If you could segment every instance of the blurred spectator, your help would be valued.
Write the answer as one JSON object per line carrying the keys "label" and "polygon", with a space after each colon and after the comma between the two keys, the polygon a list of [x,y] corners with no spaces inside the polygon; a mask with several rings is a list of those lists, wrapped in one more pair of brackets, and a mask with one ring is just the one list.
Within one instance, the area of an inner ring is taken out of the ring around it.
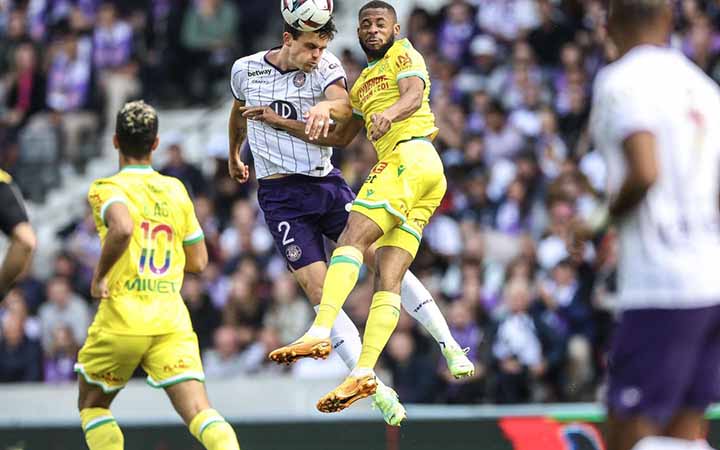
{"label": "blurred spectator", "polygon": [[473,0],[478,6],[478,23],[483,30],[490,33],[496,37],[505,41],[512,41],[526,34],[528,30],[535,28],[539,21],[538,13],[536,3],[531,0]]}
{"label": "blurred spectator", "polygon": [[545,390],[544,381],[549,374],[557,369],[562,362],[564,354],[563,344],[559,336],[538,318],[531,315],[529,311],[531,296],[530,287],[524,281],[514,281],[505,288],[504,297],[507,313],[498,323],[492,346],[492,354],[497,373],[495,400],[499,403],[519,403],[545,400],[549,395]]}
{"label": "blurred spectator", "polygon": [[182,26],[182,43],[189,53],[187,61],[203,61],[203,64],[188,64],[185,68],[188,74],[187,87],[194,100],[200,102],[206,102],[214,98],[213,91],[216,82],[225,78],[226,71],[235,56],[233,52],[239,17],[237,8],[230,0],[199,0],[194,2],[186,13]]}
{"label": "blurred spectator", "polygon": [[393,387],[404,402],[413,403],[431,403],[434,399],[434,393],[435,375],[433,369],[433,361],[429,356],[418,351],[413,337],[408,332],[400,331],[394,333],[389,341],[384,359],[386,365],[392,374]]}
{"label": "blurred spectator", "polygon": [[21,45],[25,43],[32,42],[28,33],[28,26],[25,11],[21,9],[16,9],[9,12],[4,36],[0,41],[0,74],[7,74],[16,68],[16,49]]}
{"label": "blurred spectator", "polygon": [[308,301],[299,293],[299,288],[293,276],[286,272],[275,280],[272,293],[273,301],[272,305],[265,316],[264,325],[278,331],[280,341],[284,342],[291,342],[306,331],[314,317],[314,315]]}
{"label": "blurred spectator", "polygon": [[42,370],[41,361],[42,355],[40,346],[36,341],[29,338],[24,332],[24,320],[15,313],[10,312],[3,315],[0,324],[2,333],[0,341],[0,382],[29,382],[42,380]]}
{"label": "blurred spectator", "polygon": [[457,65],[461,65],[466,56],[467,48],[475,30],[475,26],[473,20],[471,6],[461,0],[455,0],[446,8],[446,19],[440,24],[438,35],[439,51],[451,62]]}
{"label": "blurred spectator", "polygon": [[475,365],[475,375],[459,380],[454,379],[443,360],[439,363],[439,372],[441,379],[446,385],[445,391],[442,395],[444,401],[450,403],[476,403],[484,399],[485,393],[485,358],[483,354],[485,343],[484,333],[476,321],[477,317],[473,312],[477,305],[472,305],[465,301],[458,300],[452,303],[448,312],[447,317],[451,332],[460,346],[468,350],[467,355]]}
{"label": "blurred spectator", "polygon": [[487,166],[492,166],[501,159],[505,159],[512,158],[521,150],[524,143],[522,137],[514,127],[508,123],[506,109],[497,101],[492,101],[489,106],[486,117],[486,125],[484,149],[485,162]]}
{"label": "blurred spectator", "polygon": [[37,341],[41,335],[41,327],[37,318],[30,315],[28,306],[22,290],[15,288],[9,292],[5,298],[0,304],[0,319],[6,314],[13,314],[23,323],[25,335],[29,338]]}
{"label": "blurred spectator", "polygon": [[127,22],[118,19],[115,5],[111,3],[103,3],[98,11],[97,20],[93,35],[93,60],[95,67],[99,72],[99,82],[103,89],[105,98],[105,123],[109,130],[113,130],[113,125],[117,112],[127,100],[140,92],[140,85],[137,76],[138,68],[136,63],[132,60],[133,52],[133,30]]}
{"label": "blurred spectator", "polygon": [[495,228],[502,233],[513,235],[518,235],[528,230],[528,224],[530,203],[530,199],[527,195],[525,186],[521,181],[516,179],[508,187],[505,197],[498,206],[495,221]]}
{"label": "blurred spectator", "polygon": [[32,115],[45,109],[45,81],[35,48],[31,42],[25,42],[15,46],[14,57],[14,70],[10,73],[9,88],[6,99],[7,112],[0,118],[0,124],[10,128],[14,133],[27,122]]}
{"label": "blurred spectator", "polygon": [[185,160],[183,153],[182,144],[183,138],[180,134],[168,136],[163,142],[166,146],[167,157],[167,161],[165,165],[160,171],[163,175],[170,176],[180,179],[185,186],[188,192],[193,198],[206,193],[207,189],[206,182],[201,171],[192,164]]}
{"label": "blurred spectator", "polygon": [[265,225],[257,221],[258,211],[255,205],[246,200],[239,200],[232,206],[232,224],[221,234],[220,241],[222,256],[224,261],[228,261],[239,257],[243,254],[261,255],[270,251],[273,247],[273,243],[272,236]]}
{"label": "blurred spectator", "polygon": [[72,330],[75,341],[80,344],[84,342],[91,319],[88,305],[85,301],[72,291],[69,281],[65,277],[56,276],[49,281],[47,287],[47,302],[40,307],[39,314],[42,330],[42,347],[48,352],[52,346],[53,332],[56,328],[64,325],[69,326]]}
{"label": "blurred spectator", "polygon": [[528,40],[538,58],[538,60],[542,65],[553,67],[559,63],[560,50],[564,44],[570,41],[574,38],[573,31],[567,24],[563,13],[557,8],[551,0],[538,0],[537,4],[540,17],[540,24],[528,34]]}
{"label": "blurred spectator", "polygon": [[210,297],[204,288],[202,281],[197,275],[186,273],[181,293],[183,298],[187,305],[194,330],[198,337],[199,344],[201,351],[204,350],[212,344],[213,331],[218,327],[221,321],[221,314],[212,304]]}
{"label": "blurred spectator", "polygon": [[256,294],[257,282],[239,271],[232,276],[230,288],[223,313],[223,323],[227,325],[236,326],[246,326],[255,329],[259,329],[262,324],[263,312],[264,306]]}
{"label": "blurred spectator", "polygon": [[83,167],[89,154],[93,154],[96,149],[89,149],[92,145],[91,140],[98,127],[99,122],[97,116],[90,110],[93,85],[91,66],[91,50],[92,44],[89,38],[81,38],[69,31],[51,46],[49,54],[49,61],[47,96],[46,102],[50,109],[58,113],[63,113],[59,117],[65,140],[63,146],[65,158],[79,168]]}
{"label": "blurred spectator", "polygon": [[215,330],[213,340],[213,347],[203,353],[203,366],[206,376],[210,379],[228,378],[242,374],[244,370],[243,360],[240,355],[239,335],[237,330],[230,326],[223,326]]}
{"label": "blurred spectator", "polygon": [[577,270],[570,261],[563,260],[551,271],[551,276],[540,283],[539,291],[543,313],[543,321],[553,328],[556,334],[564,339],[567,344],[567,366],[568,379],[566,385],[566,394],[578,401],[583,390],[587,388],[593,376],[592,363],[592,345],[595,335],[595,329],[590,301],[590,286],[579,279]]}
{"label": "blurred spectator", "polygon": [[467,65],[461,70],[457,76],[457,85],[461,92],[471,95],[479,91],[483,91],[487,89],[490,76],[497,65],[498,47],[494,38],[488,35],[476,35],[471,42],[469,48],[471,63]]}
{"label": "blurred spectator", "polygon": [[53,383],[60,382],[68,382],[75,381],[77,377],[74,371],[74,364],[77,359],[77,355],[79,347],[74,338],[72,329],[67,325],[61,325],[53,330],[51,346],[45,353],[44,360],[44,367],[45,381]]}

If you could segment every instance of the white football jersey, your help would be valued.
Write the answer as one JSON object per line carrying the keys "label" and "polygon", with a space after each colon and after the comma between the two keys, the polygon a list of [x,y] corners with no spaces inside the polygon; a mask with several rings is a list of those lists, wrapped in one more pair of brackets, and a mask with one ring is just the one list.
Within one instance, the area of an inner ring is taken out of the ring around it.
{"label": "white football jersey", "polygon": [[687,308],[702,307],[720,303],[720,278],[716,269],[720,259],[719,202],[720,134],[720,92],[717,85],[681,53],[672,49],[652,46],[639,46],[599,72],[595,85],[590,127],[595,143],[607,162],[608,192],[612,199],[621,188],[627,168],[622,146],[625,139],[637,132],[648,131],[655,135],[659,177],[640,205],[619,223],[619,304],[621,309],[652,308]]}
{"label": "white football jersey", "polygon": [[[266,56],[270,51],[264,51],[239,59],[234,63],[231,73],[231,87],[234,97],[249,106],[271,106],[280,115],[287,118],[303,121],[303,114],[318,102],[324,99],[324,93],[327,87],[339,80],[346,80],[346,75],[340,61],[328,51],[324,51],[321,61],[315,69],[308,73],[298,70],[283,71],[269,62]],[[276,129],[262,122],[248,120],[248,139],[254,160],[257,177],[262,178],[276,174],[301,174],[319,177],[327,175],[333,168],[331,162],[332,148],[309,144],[292,136],[284,131]]]}

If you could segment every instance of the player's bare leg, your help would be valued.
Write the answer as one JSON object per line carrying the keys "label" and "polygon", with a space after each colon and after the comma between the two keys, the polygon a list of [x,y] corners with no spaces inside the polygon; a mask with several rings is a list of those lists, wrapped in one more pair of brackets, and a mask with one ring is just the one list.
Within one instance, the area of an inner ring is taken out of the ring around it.
{"label": "player's bare leg", "polygon": [[[400,291],[402,280],[414,257],[406,250],[396,247],[381,247],[377,253],[377,270],[375,278],[375,294],[368,319],[363,342],[363,349],[357,366],[342,384],[318,401],[317,408],[322,412],[337,412],[345,409],[355,402],[375,393],[376,386],[374,368],[380,355],[397,324],[400,310]],[[403,417],[398,418],[398,424],[404,417],[404,410]]]}
{"label": "player's bare leg", "polygon": [[239,450],[239,445],[234,430],[217,411],[211,408],[207,395],[204,384],[196,380],[187,380],[164,389],[175,409],[189,428],[191,433],[209,450]]}
{"label": "player's bare leg", "polygon": [[665,429],[663,435],[670,437],[691,441],[706,438],[706,421],[704,417],[705,412],[687,409],[683,409],[676,414]]}
{"label": "player's bare leg", "polygon": [[87,383],[83,377],[79,375],[79,393],[78,404],[84,433],[87,445],[90,450],[124,450],[124,439],[121,431],[110,411],[110,406],[118,391],[106,393],[100,387]]}
{"label": "player's bare leg", "polygon": [[628,419],[620,419],[611,415],[608,419],[607,450],[632,450],[635,445],[644,438],[651,436],[659,436],[661,429],[648,419],[639,417]]}
{"label": "player's bare leg", "polygon": [[273,361],[291,363],[303,357],[323,358],[328,356],[331,350],[330,333],[336,318],[349,294],[355,286],[363,260],[363,252],[382,235],[382,230],[371,220],[362,214],[351,212],[346,226],[338,241],[338,246],[334,252],[324,281],[321,301],[315,321],[309,331],[295,342],[271,352],[269,356]]}

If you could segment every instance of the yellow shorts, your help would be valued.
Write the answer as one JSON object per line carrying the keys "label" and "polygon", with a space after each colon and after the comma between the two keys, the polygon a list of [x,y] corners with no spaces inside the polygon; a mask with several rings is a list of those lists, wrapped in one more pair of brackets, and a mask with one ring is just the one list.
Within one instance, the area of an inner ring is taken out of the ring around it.
{"label": "yellow shorts", "polygon": [[75,365],[75,372],[81,374],[87,383],[101,387],[105,393],[114,392],[124,388],[139,364],[148,373],[147,382],[153,387],[164,388],[183,381],[192,380],[205,381],[196,333],[190,331],[154,336],[119,335],[100,330],[91,330],[85,343],[79,352],[78,361]]}
{"label": "yellow shorts", "polygon": [[376,243],[378,247],[389,246],[402,248],[415,257],[421,240],[423,229],[444,197],[447,186],[442,163],[436,149],[428,139],[414,139],[397,145],[394,151],[377,163],[371,171],[352,206],[352,210],[368,217],[380,227],[384,234]]}

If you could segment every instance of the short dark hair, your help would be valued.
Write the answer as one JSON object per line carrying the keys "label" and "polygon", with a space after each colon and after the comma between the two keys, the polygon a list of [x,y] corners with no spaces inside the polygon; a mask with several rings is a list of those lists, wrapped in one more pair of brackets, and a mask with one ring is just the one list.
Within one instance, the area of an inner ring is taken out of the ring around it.
{"label": "short dark hair", "polygon": [[358,18],[362,16],[363,12],[369,9],[385,9],[389,11],[392,15],[395,21],[397,21],[397,13],[394,7],[390,4],[384,1],[380,0],[372,0],[361,7],[359,11]]}
{"label": "short dark hair", "polygon": [[141,100],[126,103],[117,114],[116,121],[116,133],[121,153],[130,157],[139,158],[147,156],[152,150],[152,146],[156,140],[158,129],[158,115],[155,109]]}
{"label": "short dark hair", "polygon": [[326,38],[330,40],[334,39],[337,30],[336,26],[332,17],[331,17],[326,24],[317,30],[307,32],[299,30],[293,27],[286,22],[284,22],[284,32],[290,33],[295,40],[299,39],[303,33],[318,33],[321,38]]}
{"label": "short dark hair", "polygon": [[640,23],[646,23],[656,18],[661,13],[663,9],[669,6],[669,0],[610,0],[609,7],[610,15],[620,23],[627,25],[634,25]]}

